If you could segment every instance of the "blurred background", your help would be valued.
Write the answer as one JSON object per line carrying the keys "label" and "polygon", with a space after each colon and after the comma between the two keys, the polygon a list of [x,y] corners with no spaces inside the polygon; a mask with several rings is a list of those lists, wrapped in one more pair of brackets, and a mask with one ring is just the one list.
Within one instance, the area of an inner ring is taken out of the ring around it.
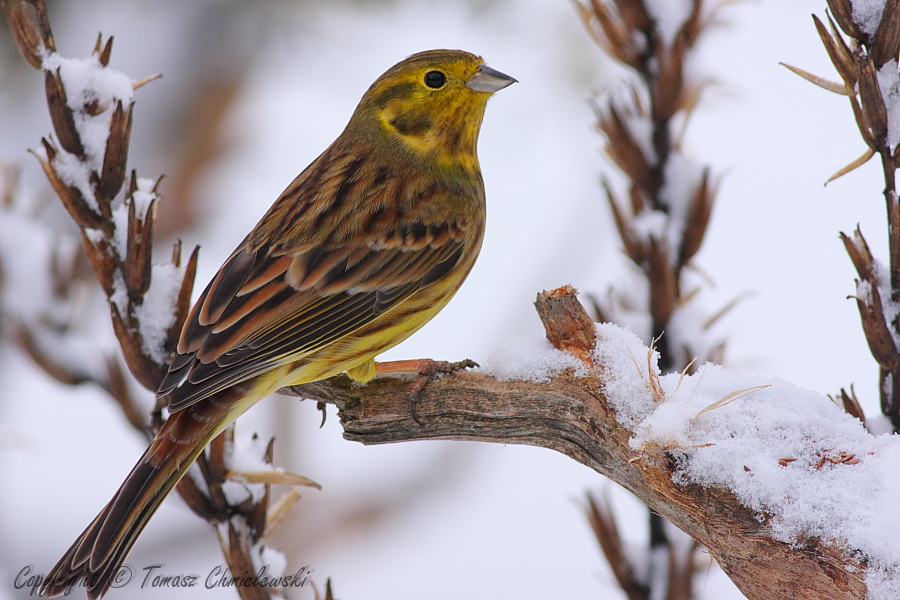
{"label": "blurred background", "polygon": [[[621,88],[625,73],[612,64],[588,36],[572,2],[564,0],[306,1],[289,2],[56,0],[48,4],[59,51],[68,56],[88,56],[98,31],[115,36],[112,66],[137,79],[160,71],[164,78],[138,90],[130,162],[144,178],[165,174],[157,235],[161,262],[176,238],[202,246],[196,287],[200,289],[287,184],[339,134],[363,92],[383,71],[407,55],[428,48],[461,48],[483,55],[489,65],[520,80],[489,103],[479,148],[488,199],[489,229],[480,259],[457,297],[434,321],[383,358],[425,357],[485,362],[508,335],[543,336],[532,303],[537,292],[567,283],[598,294],[629,274],[599,183],[601,173],[619,181],[604,154],[589,100]],[[854,301],[853,269],[837,236],[859,224],[877,256],[887,256],[881,173],[876,161],[824,187],[825,179],[864,151],[846,99],[826,93],[780,67],[779,60],[836,80],[809,14],[825,15],[825,0],[762,0],[725,5],[689,67],[697,78],[714,78],[690,123],[685,151],[724,176],[707,239],[694,262],[711,282],[698,300],[712,312],[741,294],[750,294],[717,327],[727,344],[726,364],[733,369],[779,377],[827,395],[853,384],[868,416],[878,414],[877,369],[864,342]],[[308,490],[269,545],[286,551],[290,572],[307,565],[319,587],[331,576],[338,598],[622,598],[582,513],[585,490],[611,494],[624,538],[644,547],[646,511],[626,493],[571,459],[537,448],[446,442],[364,447],[344,441],[334,412],[321,430],[315,404],[275,396],[239,420],[237,435],[276,436],[275,464],[317,480],[324,490]],[[25,598],[30,590],[13,588],[21,569],[46,572],[112,494],[146,445],[104,393],[88,386],[69,388],[49,379],[0,333],[0,598]],[[35,159],[25,153],[50,132],[41,76],[21,60],[4,24],[0,29],[0,164],[21,168],[19,192],[57,230],[69,227]],[[161,565],[161,572],[206,574],[222,562],[213,531],[174,498],[163,505],[128,560],[142,578],[144,566]],[[715,566],[696,584],[702,598],[742,597]],[[132,584],[129,597],[237,597],[230,590],[140,590]],[[29,302],[25,291],[6,287],[6,311]],[[109,344],[108,323],[96,331],[97,345]],[[311,599],[309,586],[290,596]],[[16,251],[28,256],[27,237]]]}

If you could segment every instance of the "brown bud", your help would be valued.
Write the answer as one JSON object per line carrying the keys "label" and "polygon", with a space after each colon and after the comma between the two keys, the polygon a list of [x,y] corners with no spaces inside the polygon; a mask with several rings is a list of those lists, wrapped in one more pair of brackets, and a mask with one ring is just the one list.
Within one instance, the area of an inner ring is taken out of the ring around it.
{"label": "brown bud", "polygon": [[887,134],[888,116],[885,104],[877,78],[875,66],[870,56],[860,49],[857,55],[857,71],[859,79],[859,93],[862,103],[862,108],[866,122],[871,130],[877,145],[883,144]]}
{"label": "brown bud", "polygon": [[[874,135],[869,126],[862,108],[856,96],[851,96],[850,99],[851,106],[857,126],[863,140],[872,152],[871,154],[865,153],[870,158],[874,155],[875,147],[877,142]],[[863,160],[863,163],[869,159]],[[831,179],[835,179],[834,175]]]}
{"label": "brown bud", "polygon": [[176,488],[178,493],[192,511],[203,519],[209,522],[215,522],[218,518],[217,511],[213,508],[209,499],[195,482],[193,478],[189,476],[181,478]]}
{"label": "brown bud", "polygon": [[869,298],[857,297],[857,303],[865,336],[874,359],[885,369],[894,370],[900,365],[900,359],[886,320],[879,290],[877,286],[870,283]]}
{"label": "brown bud", "polygon": [[136,429],[149,432],[146,413],[134,400],[119,359],[113,355],[106,357],[106,376],[102,384],[103,388],[117,401],[130,424]]}
{"label": "brown bud", "polygon": [[188,316],[191,306],[191,295],[196,274],[200,246],[195,246],[186,266],[182,284],[175,302],[175,313],[173,321],[167,334],[167,341],[166,350],[169,352],[174,352],[181,334],[184,322]]}
{"label": "brown bud", "polygon": [[681,38],[686,48],[690,48],[696,41],[703,29],[703,22],[700,18],[702,14],[702,0],[692,0],[691,13],[682,25],[676,37],[676,45],[678,42],[678,38]]}
{"label": "brown bud", "polygon": [[840,389],[840,399],[845,412],[861,421],[865,422],[865,415],[856,395],[853,387],[851,384],[849,393],[843,388]]}
{"label": "brown bud", "polygon": [[856,23],[852,19],[852,5],[851,0],[827,0],[828,5],[838,24],[844,32],[852,38],[862,40],[864,36]]}
{"label": "brown bud", "polygon": [[129,105],[127,111],[123,109],[122,101],[118,101],[117,105],[111,117],[109,134],[106,145],[99,187],[101,197],[100,202],[110,203],[118,193],[124,182],[126,170],[130,135],[132,126],[133,102]]}
{"label": "brown bud", "polygon": [[95,47],[94,53],[98,58],[99,63],[104,67],[108,66],[110,60],[114,37],[111,36],[101,50],[102,35],[98,34],[97,44]]}
{"label": "brown bud", "polygon": [[33,150],[32,152],[39,161],[51,185],[67,210],[78,225],[83,228],[95,229],[100,227],[103,223],[102,217],[92,210],[89,206],[80,190],[63,182],[56,173],[53,163],[60,150],[44,137],[42,142],[46,155],[46,159]]}
{"label": "brown bud", "polygon": [[678,282],[669,255],[666,244],[651,236],[645,269],[651,288],[650,312],[654,323],[664,326],[668,323],[678,302]]}
{"label": "brown bud", "polygon": [[[634,31],[648,31],[652,23],[646,9],[643,0],[614,0],[619,13],[627,29]],[[596,0],[592,3],[598,4]]]}
{"label": "brown bud", "polygon": [[3,4],[8,22],[15,41],[23,57],[34,69],[42,69],[42,56],[45,50],[38,25],[29,8],[29,3],[22,0],[6,0]]}
{"label": "brown bud", "polygon": [[677,268],[680,270],[699,250],[706,233],[716,192],[710,187],[709,176],[709,167],[705,167],[701,180],[694,192],[685,223],[679,255]]}
{"label": "brown bud", "polygon": [[106,237],[99,233],[96,237],[88,236],[88,232],[98,233],[97,230],[86,230],[82,229],[83,245],[89,262],[97,280],[107,297],[111,297],[115,291],[116,258]]}
{"label": "brown bud", "polygon": [[635,263],[639,265],[644,261],[645,255],[645,250],[641,241],[635,237],[631,227],[629,218],[624,214],[608,182],[604,177],[602,184],[606,192],[610,207],[613,213],[614,221],[624,247],[625,252]]}
{"label": "brown bud", "polygon": [[683,96],[683,65],[687,50],[687,38],[683,35],[676,35],[672,49],[665,47],[661,44],[657,46],[657,61],[660,66],[659,78],[656,85],[652,87],[656,110],[654,117],[661,120],[670,120],[682,106]]}
{"label": "brown bud", "polygon": [[656,158],[652,156],[652,161],[645,157],[643,151],[613,103],[611,102],[607,110],[600,113],[600,127],[609,140],[605,151],[619,167],[635,182],[642,182],[649,181],[651,177],[650,162],[655,162]]}
{"label": "brown bud", "polygon": [[629,51],[632,46],[629,36],[629,32],[619,16],[615,14],[611,6],[595,0],[591,0],[591,9],[577,2],[582,18],[595,39],[608,53],[624,63],[634,66],[635,54]]}
{"label": "brown bud", "polygon": [[152,274],[152,245],[154,220],[152,216],[155,203],[155,199],[151,202],[146,215],[136,215],[135,201],[131,199],[128,203],[128,211],[126,253],[124,268],[125,281],[129,296],[133,300],[140,303],[150,286]]}
{"label": "brown bud", "polygon": [[876,69],[879,69],[892,59],[897,59],[900,51],[900,0],[887,0],[884,6],[882,17],[875,34],[870,50],[871,57]]}
{"label": "brown bud", "polygon": [[50,117],[58,140],[63,149],[77,156],[84,156],[84,148],[76,127],[72,110],[68,107],[65,88],[62,82],[59,69],[54,72],[45,71],[45,89]]}
{"label": "brown bud", "polygon": [[841,231],[840,235],[841,239],[849,256],[861,279],[868,282],[875,281],[875,259],[858,226],[855,231],[852,239]]}
{"label": "brown bud", "polygon": [[[271,498],[271,485],[265,484],[265,491],[263,496],[260,501],[254,504],[247,515],[247,523],[251,533],[251,542],[255,544],[261,539],[266,530],[268,511]],[[269,465],[273,464],[274,452],[274,438],[270,438],[266,448],[264,460]]]}

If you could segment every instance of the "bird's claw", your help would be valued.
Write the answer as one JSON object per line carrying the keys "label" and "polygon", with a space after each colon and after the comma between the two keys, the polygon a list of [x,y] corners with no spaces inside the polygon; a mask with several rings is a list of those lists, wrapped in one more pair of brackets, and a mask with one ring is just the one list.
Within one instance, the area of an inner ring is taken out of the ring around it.
{"label": "bird's claw", "polygon": [[418,370],[418,376],[416,380],[412,385],[408,395],[410,414],[414,422],[422,427],[423,424],[416,412],[416,405],[419,400],[422,393],[430,381],[439,375],[452,373],[470,368],[474,368],[479,367],[478,363],[470,359],[455,362],[428,360],[423,360]]}

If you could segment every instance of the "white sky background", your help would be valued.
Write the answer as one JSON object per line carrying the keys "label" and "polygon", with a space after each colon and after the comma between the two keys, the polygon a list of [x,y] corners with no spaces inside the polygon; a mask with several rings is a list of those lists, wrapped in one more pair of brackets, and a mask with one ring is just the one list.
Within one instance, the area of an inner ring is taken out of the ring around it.
{"label": "white sky background", "polygon": [[[206,221],[185,244],[202,243],[199,289],[290,180],[339,134],[360,96],[375,78],[404,56],[429,47],[459,47],[484,55],[488,64],[521,80],[490,101],[479,147],[490,209],[487,238],[479,262],[455,300],[427,327],[384,357],[486,358],[506,334],[542,335],[532,304],[536,292],[569,283],[586,290],[603,291],[627,270],[597,181],[614,170],[602,156],[587,98],[619,77],[590,42],[568,1],[520,0],[477,10],[462,2],[400,2],[368,9],[339,1],[293,10],[280,6],[278,27],[249,42],[265,45],[231,122],[229,150],[205,183]],[[697,58],[696,71],[718,78],[690,125],[688,152],[726,176],[705,244],[695,262],[715,281],[716,290],[699,298],[712,311],[747,290],[754,293],[722,322],[731,368],[780,377],[824,394],[854,383],[867,414],[877,414],[877,370],[864,341],[852,293],[854,272],[836,233],[860,226],[877,256],[886,257],[882,181],[877,161],[823,188],[826,178],[864,151],[847,101],[808,84],[778,65],[781,60],[835,80],[809,14],[824,15],[825,0],[767,1],[730,6],[722,15],[730,24],[712,32]],[[578,504],[585,490],[611,487],[600,476],[566,458],[541,449],[468,443],[416,443],[368,448],[342,441],[335,414],[321,431],[313,404],[271,398],[239,421],[238,432],[277,435],[276,462],[323,483],[323,492],[307,491],[274,546],[288,548],[292,566],[310,565],[319,584],[330,575],[341,598],[618,597]],[[27,564],[44,573],[108,499],[145,446],[103,394],[87,388],[74,390],[50,382],[8,345],[0,348],[0,430],[0,598],[26,596],[9,588],[16,573]],[[179,74],[180,35],[202,35],[202,23],[189,21],[189,6],[144,12],[97,0],[95,10],[60,7],[50,13],[61,52],[77,57],[88,51],[98,30],[117,36],[112,65],[136,78],[161,70],[165,78],[138,92],[134,137],[159,135],[148,116],[159,118],[187,80]],[[177,501],[169,501],[151,523],[128,562],[137,569],[164,562],[168,572],[206,573],[221,562],[212,532]],[[22,163],[32,192],[43,186],[36,162],[23,153],[51,128],[40,97],[39,75],[6,88],[0,77],[0,160]],[[353,531],[353,522],[336,523],[337,515],[385,505],[397,508],[377,526]],[[641,541],[646,513],[616,493],[626,538]],[[740,598],[718,570],[697,582],[707,598]],[[234,33],[246,39],[221,40],[224,55],[258,35],[251,24]],[[165,163],[148,165],[137,150],[130,161],[144,177],[166,169]],[[183,596],[234,598],[233,592],[203,592]],[[180,597],[177,593],[145,591],[143,597]]]}

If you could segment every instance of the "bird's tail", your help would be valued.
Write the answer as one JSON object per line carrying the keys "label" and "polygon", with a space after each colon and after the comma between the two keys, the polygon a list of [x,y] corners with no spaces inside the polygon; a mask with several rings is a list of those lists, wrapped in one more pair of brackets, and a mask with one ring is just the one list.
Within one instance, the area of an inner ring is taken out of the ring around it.
{"label": "bird's tail", "polygon": [[225,390],[210,398],[171,415],[111,500],[71,546],[46,577],[41,589],[42,595],[53,597],[65,593],[83,578],[90,599],[102,598],[114,583],[120,570],[137,539],[162,502],[182,478],[207,444],[242,412],[240,398],[229,398],[231,390]]}

